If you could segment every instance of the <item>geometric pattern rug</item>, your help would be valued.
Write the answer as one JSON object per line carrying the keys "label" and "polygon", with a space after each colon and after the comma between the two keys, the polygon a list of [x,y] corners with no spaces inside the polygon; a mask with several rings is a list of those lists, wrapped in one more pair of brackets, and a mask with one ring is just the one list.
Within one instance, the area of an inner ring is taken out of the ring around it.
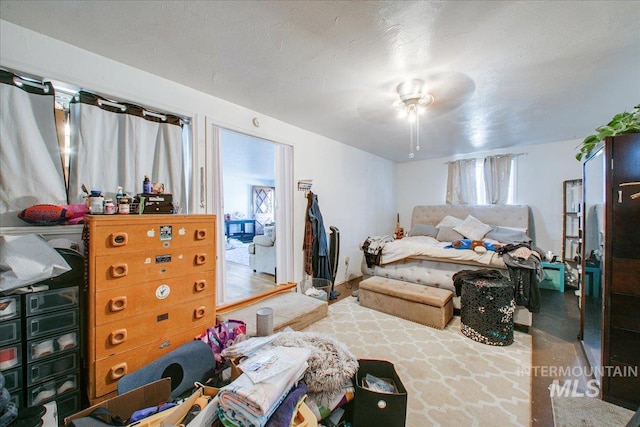
{"label": "geometric pattern rug", "polygon": [[448,426],[529,426],[531,417],[530,391],[531,385],[532,338],[529,334],[514,331],[514,344],[502,347],[486,345],[469,339],[460,332],[460,318],[456,315],[444,330],[438,330],[360,306],[355,297],[348,297],[329,306],[329,315],[303,330],[329,334],[346,345],[357,358],[387,360],[392,362],[407,391],[408,399],[406,427],[419,427],[435,425]]}

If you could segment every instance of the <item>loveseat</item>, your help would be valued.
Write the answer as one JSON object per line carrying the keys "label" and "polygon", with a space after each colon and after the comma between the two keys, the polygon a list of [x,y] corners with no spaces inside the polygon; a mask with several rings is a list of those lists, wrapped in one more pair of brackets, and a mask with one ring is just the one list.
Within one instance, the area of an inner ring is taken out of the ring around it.
{"label": "loveseat", "polygon": [[249,264],[251,269],[255,272],[263,272],[268,274],[275,275],[276,263],[276,257],[275,238],[276,240],[275,226],[264,226],[264,235],[258,235],[253,238],[253,242],[248,246],[249,256]]}

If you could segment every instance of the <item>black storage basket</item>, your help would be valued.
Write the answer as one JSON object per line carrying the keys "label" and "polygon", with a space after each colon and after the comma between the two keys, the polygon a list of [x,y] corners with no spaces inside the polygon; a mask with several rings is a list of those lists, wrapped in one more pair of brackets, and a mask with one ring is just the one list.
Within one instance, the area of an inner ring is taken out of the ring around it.
{"label": "black storage basket", "polygon": [[[353,412],[352,421],[353,427],[405,427],[407,404],[407,392],[392,363],[387,361],[381,360],[359,359],[359,368],[355,377],[355,397],[353,403]],[[366,389],[362,387],[362,380],[368,373],[379,378],[392,379],[398,392],[390,393],[381,393]]]}

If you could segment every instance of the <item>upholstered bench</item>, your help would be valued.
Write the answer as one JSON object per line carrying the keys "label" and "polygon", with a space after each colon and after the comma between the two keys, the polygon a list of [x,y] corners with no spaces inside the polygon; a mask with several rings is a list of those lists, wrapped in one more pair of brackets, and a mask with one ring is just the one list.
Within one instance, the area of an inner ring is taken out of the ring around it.
{"label": "upholstered bench", "polygon": [[440,329],[444,328],[453,316],[453,293],[448,290],[391,279],[374,276],[359,282],[359,299],[362,306],[422,324]]}

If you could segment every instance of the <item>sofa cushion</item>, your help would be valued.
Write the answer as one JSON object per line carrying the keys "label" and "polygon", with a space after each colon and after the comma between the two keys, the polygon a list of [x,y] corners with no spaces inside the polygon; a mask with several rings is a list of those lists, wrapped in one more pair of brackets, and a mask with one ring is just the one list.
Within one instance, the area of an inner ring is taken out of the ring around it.
{"label": "sofa cushion", "polygon": [[275,225],[271,225],[273,226],[265,226],[264,229],[264,235],[268,236],[272,238],[272,240],[275,240]]}
{"label": "sofa cushion", "polygon": [[274,241],[270,236],[264,235],[258,235],[253,238],[253,243],[257,245],[264,246],[273,246],[274,242]]}

